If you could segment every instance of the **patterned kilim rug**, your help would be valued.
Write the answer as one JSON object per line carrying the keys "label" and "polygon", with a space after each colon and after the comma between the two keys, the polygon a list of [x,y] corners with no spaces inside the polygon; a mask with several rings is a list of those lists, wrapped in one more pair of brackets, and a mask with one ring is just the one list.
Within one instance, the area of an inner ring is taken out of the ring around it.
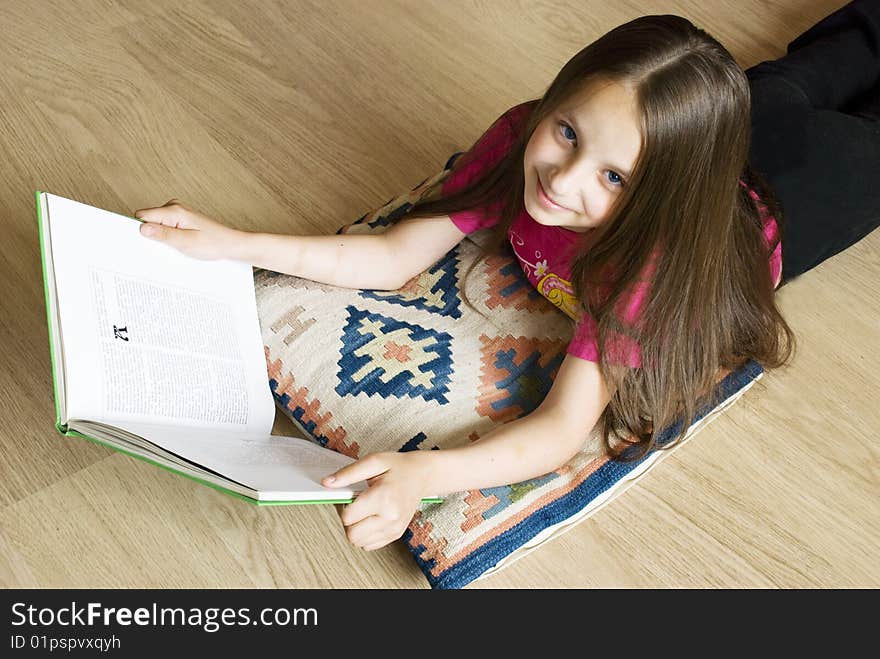
{"label": "patterned kilim rug", "polygon": [[[461,278],[478,254],[483,231],[470,235],[429,269],[396,291],[355,290],[335,287],[265,270],[255,272],[256,295],[272,391],[279,407],[313,441],[355,458],[377,451],[435,450],[464,445],[486,434],[495,426],[531,413],[545,396],[562,361],[574,323],[531,286],[511,253],[492,257],[473,270],[467,282],[467,297],[487,318],[472,310],[461,297]],[[598,431],[594,430],[581,452],[557,470],[526,482],[452,494],[441,503],[424,503],[402,538],[433,588],[461,588],[479,577],[492,574],[573,526],[626,489],[670,451],[655,451],[636,463],[614,463],[604,455]],[[435,191],[450,169],[454,155],[442,172],[342,229],[338,233],[380,232],[404,216],[416,200]],[[764,373],[759,363],[749,362],[732,372],[719,372],[715,392],[688,431],[688,438],[742,395]],[[678,428],[666,428],[662,440],[669,441]]]}

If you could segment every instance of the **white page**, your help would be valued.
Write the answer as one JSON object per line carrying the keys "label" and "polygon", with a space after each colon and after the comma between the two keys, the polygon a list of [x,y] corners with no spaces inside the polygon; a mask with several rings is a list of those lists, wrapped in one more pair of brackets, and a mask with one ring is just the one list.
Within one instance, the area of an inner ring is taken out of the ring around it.
{"label": "white page", "polygon": [[140,236],[138,220],[53,195],[46,194],[65,368],[67,417],[110,423],[125,421],[159,423],[180,427],[211,427],[268,436],[274,421],[274,404],[270,392],[254,292],[252,266],[228,260],[204,261],[190,258],[172,248]]}
{"label": "white page", "polygon": [[244,435],[240,433],[199,429],[183,429],[152,425],[127,423],[120,426],[125,430],[147,439],[165,449],[259,492],[261,500],[307,500],[348,499],[356,492],[367,489],[364,481],[347,487],[327,488],[320,485],[321,478],[351,463],[355,460],[304,438],[267,435],[261,437]]}

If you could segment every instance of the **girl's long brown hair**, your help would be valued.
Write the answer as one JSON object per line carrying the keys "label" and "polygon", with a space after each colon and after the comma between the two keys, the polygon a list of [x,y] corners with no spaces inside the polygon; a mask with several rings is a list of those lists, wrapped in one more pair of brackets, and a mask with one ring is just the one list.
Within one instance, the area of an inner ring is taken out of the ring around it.
{"label": "girl's long brown hair", "polygon": [[[684,436],[701,404],[720,402],[708,399],[720,368],[732,370],[751,358],[767,368],[779,368],[791,358],[795,346],[793,333],[777,308],[768,262],[784,230],[781,210],[768,189],[747,164],[750,134],[750,92],[745,74],[722,44],[682,17],[667,15],[642,17],[615,28],[576,54],[562,69],[535,106],[518,140],[496,166],[457,192],[415,204],[409,217],[438,216],[502,201],[499,221],[490,235],[489,252],[497,251],[506,241],[506,231],[523,208],[523,152],[536,126],[568,99],[596,80],[625,83],[635,90],[642,123],[643,144],[628,185],[621,191],[605,223],[584,234],[572,265],[572,284],[584,311],[597,319],[601,371],[612,397],[601,418],[604,441],[614,459],[636,460],[655,448],[669,448]],[[647,296],[636,324],[624,324],[614,309],[622,309],[656,249],[657,256]],[[779,226],[778,240],[768,247],[763,234],[761,215],[746,187],[755,190]],[[641,347],[641,366],[630,369],[618,349],[620,334],[632,337]],[[658,445],[659,432],[681,419],[677,434]],[[473,149],[457,159],[456,168],[481,155]]]}

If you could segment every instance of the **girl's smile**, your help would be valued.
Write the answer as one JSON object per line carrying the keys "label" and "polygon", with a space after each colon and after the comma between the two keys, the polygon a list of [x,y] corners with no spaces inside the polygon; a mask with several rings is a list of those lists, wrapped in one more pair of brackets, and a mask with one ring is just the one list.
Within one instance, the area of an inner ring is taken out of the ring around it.
{"label": "girl's smile", "polygon": [[537,196],[542,206],[552,211],[570,211],[573,210],[558,204],[548,197],[541,183],[540,178],[537,178]]}

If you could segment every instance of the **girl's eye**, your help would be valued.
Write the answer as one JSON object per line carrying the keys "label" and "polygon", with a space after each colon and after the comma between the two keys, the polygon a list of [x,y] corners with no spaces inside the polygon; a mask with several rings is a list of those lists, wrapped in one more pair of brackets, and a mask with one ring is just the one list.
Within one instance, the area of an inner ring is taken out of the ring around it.
{"label": "girl's eye", "polygon": [[[564,122],[560,122],[559,124],[561,128],[561,133],[566,140],[572,141],[576,140],[576,135],[573,129],[569,125]],[[570,131],[570,135],[568,134]]]}
{"label": "girl's eye", "polygon": [[607,170],[606,177],[608,181],[614,185],[618,185],[623,186],[623,180],[621,176],[615,172],[611,170]]}

